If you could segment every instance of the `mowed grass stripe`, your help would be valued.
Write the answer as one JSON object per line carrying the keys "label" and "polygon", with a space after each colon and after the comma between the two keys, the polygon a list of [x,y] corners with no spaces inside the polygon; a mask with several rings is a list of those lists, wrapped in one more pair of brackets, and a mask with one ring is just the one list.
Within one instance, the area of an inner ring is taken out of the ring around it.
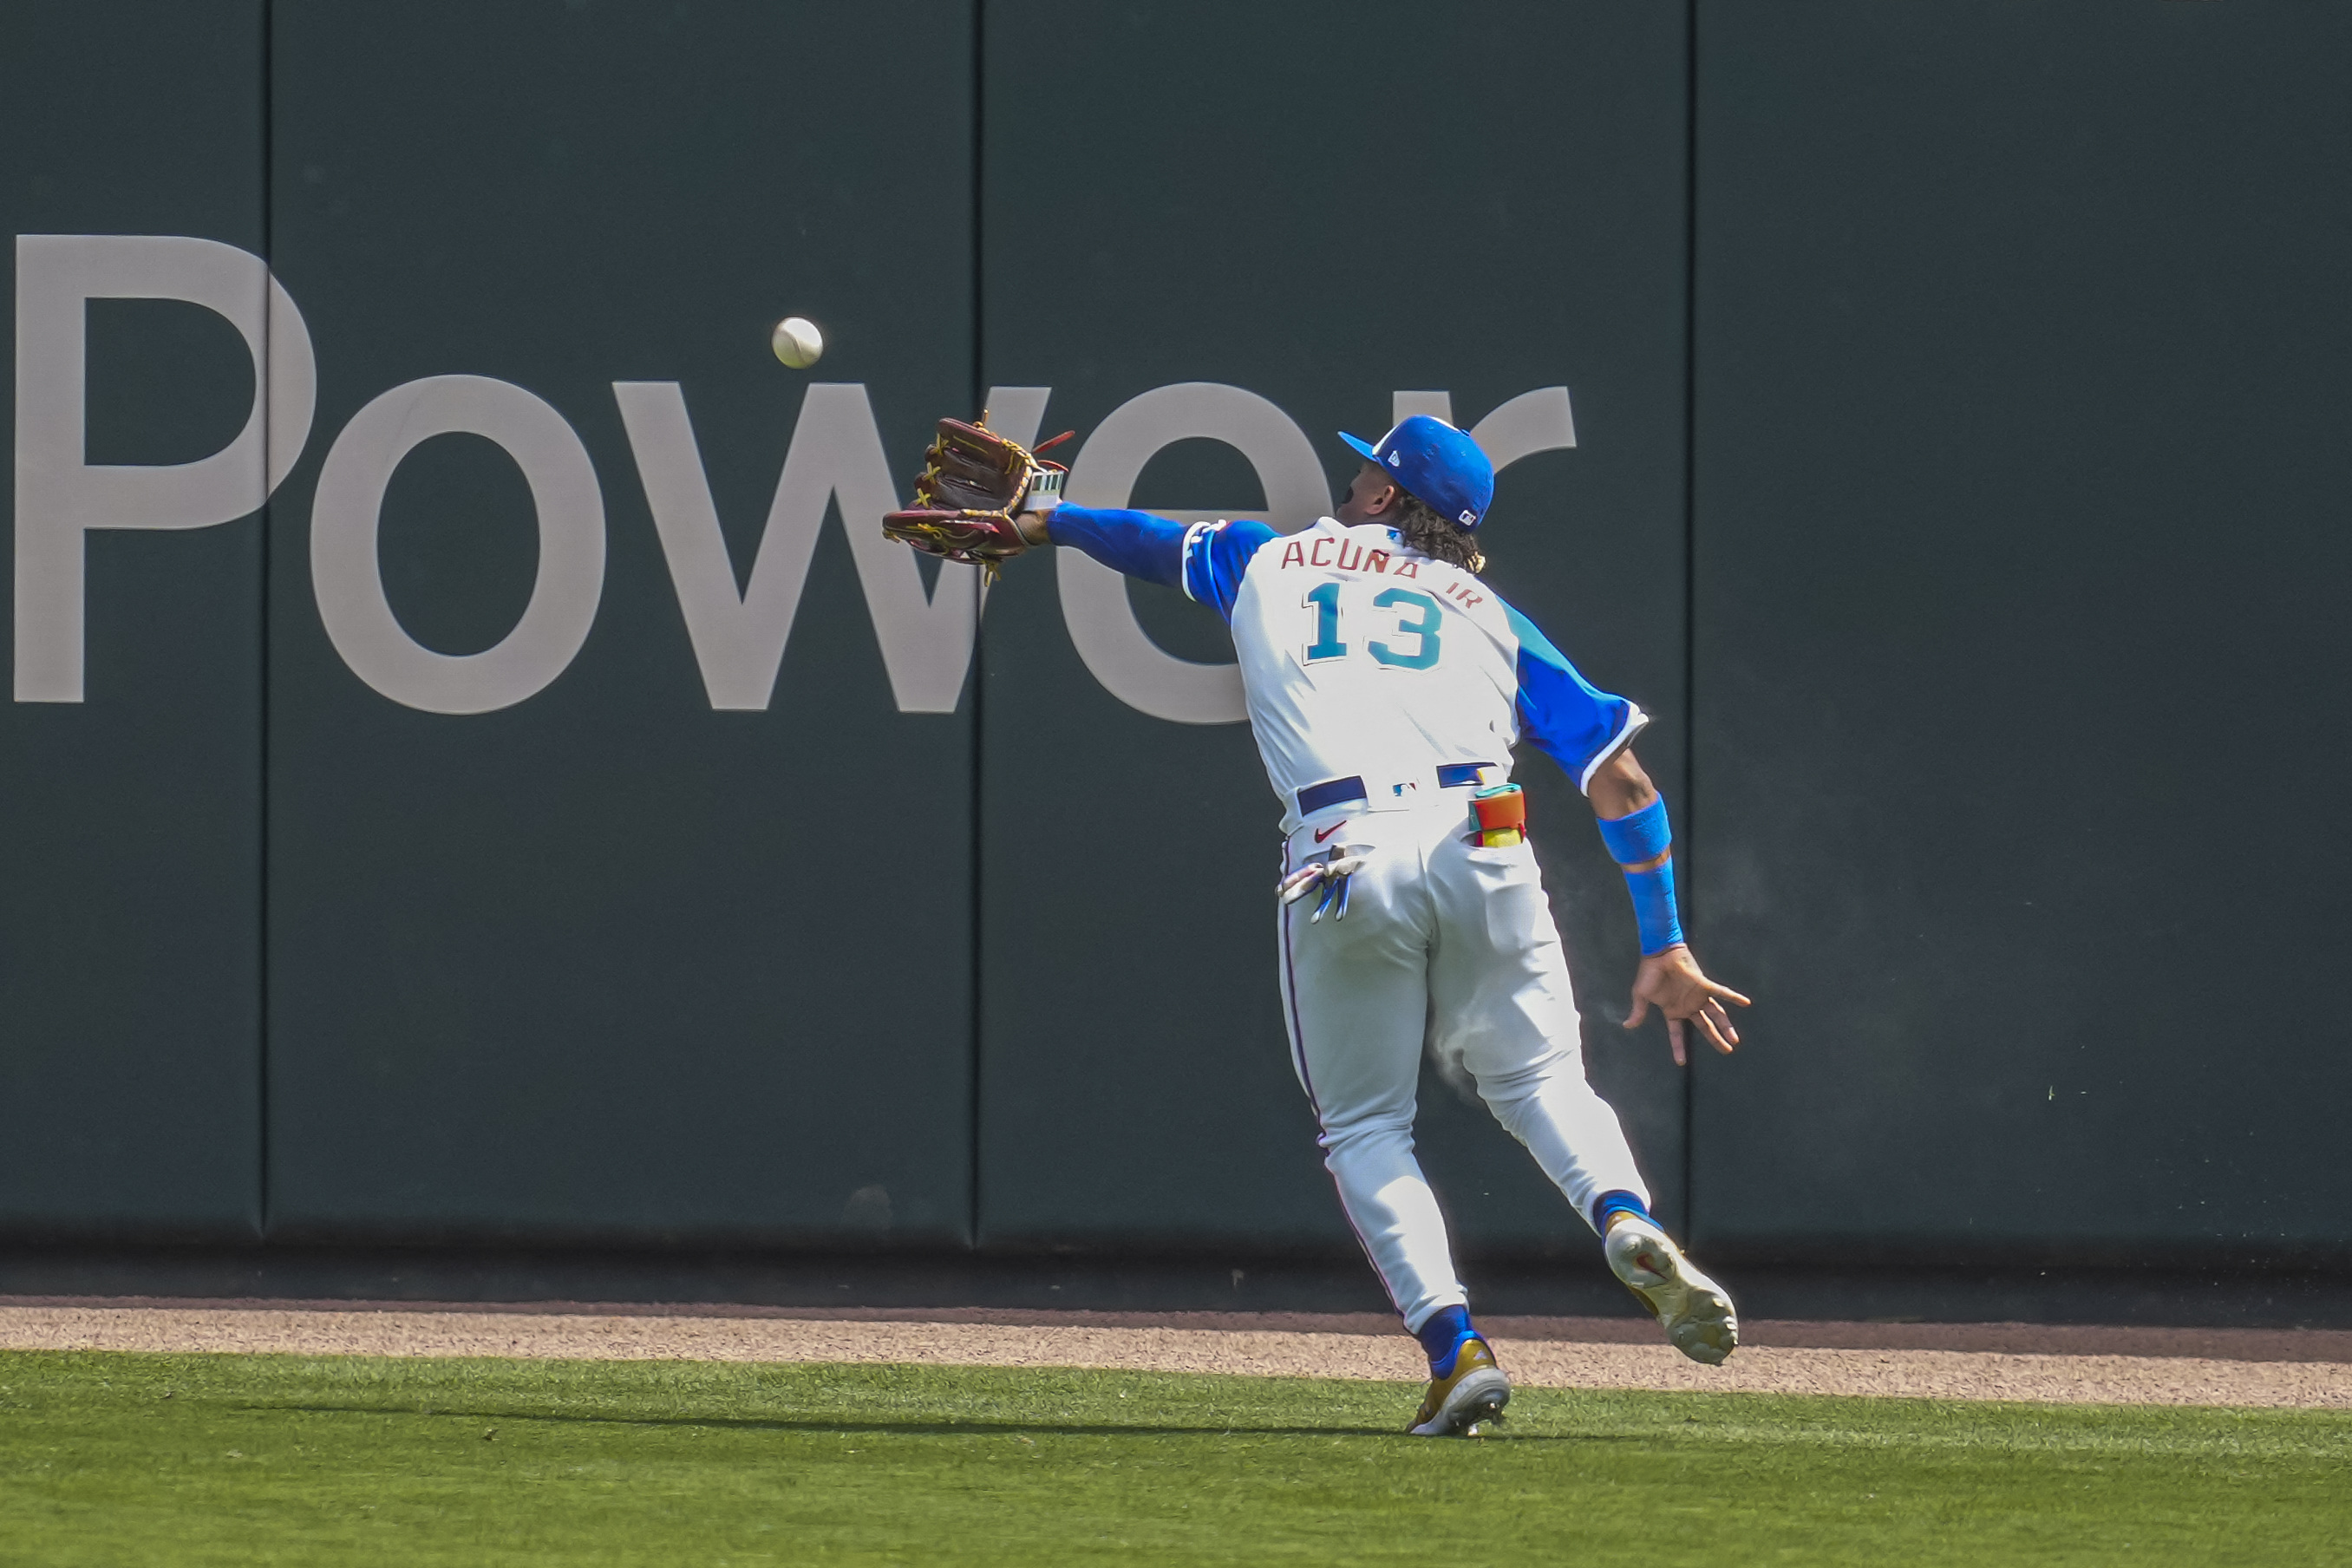
{"label": "mowed grass stripe", "polygon": [[1437,1444],[1398,1435],[1418,1393],[1407,1384],[1130,1373],[833,1365],[0,1352],[0,1563],[1231,1563],[1637,1562],[1859,1563],[2316,1563],[2352,1561],[2352,1413],[1526,1390],[1495,1438]]}

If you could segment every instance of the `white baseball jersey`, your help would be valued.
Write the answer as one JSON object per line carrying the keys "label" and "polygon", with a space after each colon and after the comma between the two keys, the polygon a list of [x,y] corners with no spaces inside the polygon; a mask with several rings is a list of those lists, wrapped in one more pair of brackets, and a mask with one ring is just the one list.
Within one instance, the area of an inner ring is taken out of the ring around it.
{"label": "white baseball jersey", "polygon": [[1286,833],[1298,825],[1298,792],[1333,780],[1361,778],[1364,810],[1405,809],[1433,802],[1437,769],[1451,764],[1492,764],[1486,784],[1507,778],[1510,753],[1523,734],[1556,759],[1583,790],[1600,763],[1632,739],[1647,720],[1634,703],[1592,688],[1536,627],[1472,574],[1403,546],[1396,531],[1380,524],[1346,525],[1328,517],[1296,535],[1276,535],[1260,523],[1195,523],[1183,536],[1181,585],[1188,596],[1218,608],[1231,622],[1253,727],[1273,788],[1284,804]]}

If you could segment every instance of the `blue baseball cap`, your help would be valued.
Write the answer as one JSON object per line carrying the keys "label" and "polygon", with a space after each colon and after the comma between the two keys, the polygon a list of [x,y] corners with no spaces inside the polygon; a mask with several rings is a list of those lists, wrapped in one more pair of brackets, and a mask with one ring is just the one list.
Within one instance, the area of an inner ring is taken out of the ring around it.
{"label": "blue baseball cap", "polygon": [[1475,530],[1493,500],[1494,468],[1486,456],[1467,433],[1428,415],[1414,415],[1398,423],[1374,446],[1342,431],[1340,437],[1349,447],[1384,469],[1395,483],[1467,531]]}

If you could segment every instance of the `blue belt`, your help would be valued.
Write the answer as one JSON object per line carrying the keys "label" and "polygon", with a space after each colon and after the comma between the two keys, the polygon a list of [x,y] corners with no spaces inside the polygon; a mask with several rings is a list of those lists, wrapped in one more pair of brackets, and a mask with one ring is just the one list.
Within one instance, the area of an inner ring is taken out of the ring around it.
{"label": "blue belt", "polygon": [[[1368,792],[1360,774],[1322,782],[1297,792],[1297,813],[1303,817],[1333,805],[1368,799]],[[1464,787],[1478,784],[1482,771],[1496,764],[1482,763],[1440,764],[1434,771],[1439,789]]]}

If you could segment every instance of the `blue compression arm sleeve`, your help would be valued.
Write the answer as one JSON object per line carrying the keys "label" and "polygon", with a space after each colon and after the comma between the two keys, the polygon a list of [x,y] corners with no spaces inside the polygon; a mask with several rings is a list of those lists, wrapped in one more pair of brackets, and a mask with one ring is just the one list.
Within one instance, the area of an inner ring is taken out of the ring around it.
{"label": "blue compression arm sleeve", "polygon": [[1672,859],[1668,859],[1647,870],[1626,872],[1626,879],[1633,899],[1643,957],[1654,956],[1685,942],[1676,913]]}
{"label": "blue compression arm sleeve", "polygon": [[1125,510],[1096,510],[1065,503],[1048,515],[1047,534],[1055,545],[1076,548],[1113,570],[1169,587],[1182,587],[1184,524],[1139,511]]}
{"label": "blue compression arm sleeve", "polygon": [[1672,836],[1662,795],[1644,807],[1619,819],[1600,819],[1597,826],[1612,858],[1623,868],[1634,906],[1643,956],[1653,956],[1685,942],[1676,912],[1671,858],[1641,871],[1631,868],[1669,852]]}
{"label": "blue compression arm sleeve", "polygon": [[1664,801],[1661,795],[1645,807],[1619,819],[1598,819],[1598,827],[1613,859],[1622,866],[1633,866],[1654,858],[1670,848],[1671,834]]}

